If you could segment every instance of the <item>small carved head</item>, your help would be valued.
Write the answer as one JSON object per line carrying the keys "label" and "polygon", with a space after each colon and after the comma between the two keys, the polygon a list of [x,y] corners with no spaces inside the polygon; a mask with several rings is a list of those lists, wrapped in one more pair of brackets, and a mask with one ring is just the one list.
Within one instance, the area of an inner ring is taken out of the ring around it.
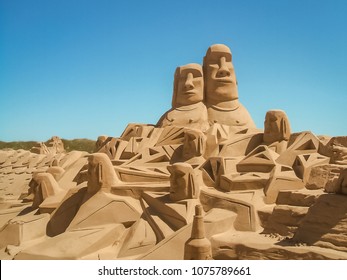
{"label": "small carved head", "polygon": [[285,112],[281,110],[271,110],[266,113],[266,115],[264,125],[264,132],[263,141],[270,144],[277,141],[281,141],[283,140],[288,141],[291,133],[290,126],[288,119],[288,118]]}
{"label": "small carved head", "polygon": [[87,182],[88,192],[94,193],[100,190],[109,191],[111,186],[113,186],[118,182],[117,177],[111,162],[109,158],[106,154],[102,153],[95,153],[90,155],[88,159],[88,184]]}
{"label": "small carved head", "polygon": [[179,162],[167,167],[171,175],[170,178],[170,199],[173,201],[177,201],[187,199],[197,198],[198,194],[198,187],[194,171],[191,165],[187,163],[183,163]]}

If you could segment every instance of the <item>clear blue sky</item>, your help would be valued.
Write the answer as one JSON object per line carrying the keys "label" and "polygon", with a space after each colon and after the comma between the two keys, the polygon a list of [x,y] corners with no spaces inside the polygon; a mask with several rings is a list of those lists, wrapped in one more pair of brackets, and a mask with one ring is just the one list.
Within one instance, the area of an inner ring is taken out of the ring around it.
{"label": "clear blue sky", "polygon": [[6,141],[23,140],[45,141],[54,134],[66,139],[81,138],[95,139],[100,135],[119,136],[129,122],[156,123],[160,116],[170,108],[174,70],[177,66],[189,63],[201,63],[207,49],[213,43],[223,43],[231,48],[239,86],[239,98],[252,115],[258,127],[262,128],[266,111],[270,109],[282,109],[287,112],[293,132],[310,130],[315,133],[334,136],[347,134],[347,1],[291,0],[256,1],[238,0],[199,1],[177,0],[173,1],[49,0],[0,0],[0,140]]}

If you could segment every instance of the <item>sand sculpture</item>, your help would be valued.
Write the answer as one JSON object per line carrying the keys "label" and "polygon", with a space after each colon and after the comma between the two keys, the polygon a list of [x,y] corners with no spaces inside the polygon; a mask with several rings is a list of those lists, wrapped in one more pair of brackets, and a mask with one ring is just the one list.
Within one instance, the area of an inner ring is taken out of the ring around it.
{"label": "sand sculpture", "polygon": [[52,138],[45,142],[41,142],[36,145],[37,146],[32,147],[31,152],[39,154],[53,154],[62,153],[65,151],[63,142],[62,141],[58,136],[53,136]]}
{"label": "sand sculpture", "polygon": [[256,128],[248,110],[240,103],[231,51],[226,45],[210,46],[203,60],[203,67],[198,64],[188,64],[177,68],[174,77],[172,108],[161,117],[157,124],[129,124],[120,137],[101,136],[96,140],[95,154],[75,151],[66,154],[57,137],[30,152],[22,150],[0,151],[0,259],[347,259],[347,136],[333,137],[315,135],[308,131],[292,133],[288,116],[284,111],[272,109],[264,113],[264,128]]}

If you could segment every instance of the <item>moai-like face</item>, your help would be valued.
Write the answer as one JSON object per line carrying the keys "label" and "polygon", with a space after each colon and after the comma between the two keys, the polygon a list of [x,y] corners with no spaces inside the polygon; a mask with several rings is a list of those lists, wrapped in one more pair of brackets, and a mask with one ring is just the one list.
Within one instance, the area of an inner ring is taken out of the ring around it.
{"label": "moai-like face", "polygon": [[195,188],[197,187],[194,178],[194,173],[193,169],[191,165],[187,163],[176,163],[167,167],[171,175],[170,178],[170,199],[173,201],[177,201],[194,198],[196,197],[196,193]]}
{"label": "moai-like face", "polygon": [[277,141],[281,141],[283,140],[288,141],[291,133],[290,128],[289,122],[287,116],[285,112],[281,110],[271,110],[266,113],[266,115],[264,125],[264,133],[263,140],[266,144],[270,144]]}
{"label": "moai-like face", "polygon": [[95,153],[88,157],[88,171],[87,175],[88,181],[87,186],[88,188],[88,192],[93,193],[98,191],[102,189],[105,191],[109,191],[110,187],[116,185],[117,181],[116,175],[111,162],[107,155],[102,153]]}
{"label": "moai-like face", "polygon": [[108,137],[104,135],[100,135],[102,136],[99,136],[96,142],[95,147],[95,151],[98,151],[103,145],[105,141],[106,141]]}
{"label": "moai-like face", "polygon": [[204,58],[204,67],[205,89],[206,103],[210,105],[217,105],[221,102],[237,100],[238,98],[238,94],[237,83],[234,68],[232,62],[232,55],[230,49],[226,46],[222,44],[211,45],[207,51],[206,55]]}
{"label": "moai-like face", "polygon": [[176,70],[174,80],[174,91],[172,103],[172,108],[194,104],[203,101],[203,87],[204,89],[203,73],[201,65],[197,64],[187,64],[187,65],[179,67]]}

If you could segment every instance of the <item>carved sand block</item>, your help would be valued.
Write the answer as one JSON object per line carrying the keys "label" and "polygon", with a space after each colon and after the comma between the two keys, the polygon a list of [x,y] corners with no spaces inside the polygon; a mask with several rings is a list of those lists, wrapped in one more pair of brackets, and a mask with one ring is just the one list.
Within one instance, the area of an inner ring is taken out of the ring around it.
{"label": "carved sand block", "polygon": [[117,175],[122,182],[134,184],[138,184],[145,183],[143,184],[156,183],[161,183],[169,181],[169,173],[166,167],[169,163],[156,167],[147,166],[149,167],[143,166],[119,166],[115,167],[115,172],[116,170]]}
{"label": "carved sand block", "polygon": [[314,135],[310,132],[300,132],[302,133],[292,134],[289,140],[287,150],[281,153],[280,157],[277,159],[277,163],[285,165],[292,166],[297,156],[301,154],[316,153],[318,152],[320,145],[320,140]]}
{"label": "carved sand block", "polygon": [[[160,259],[177,260],[182,260],[184,257],[184,244],[191,238],[192,228],[192,223],[189,224],[174,232],[168,237],[162,240],[151,249],[145,254],[138,259],[156,260]],[[209,211],[204,217],[205,236],[210,239],[213,234],[218,234],[226,231],[233,227],[236,215],[234,212],[218,208],[214,208]],[[168,251],[171,254],[167,254]]]}
{"label": "carved sand block", "polygon": [[46,171],[48,173],[52,175],[56,181],[59,181],[62,177],[65,172],[64,168],[63,168],[59,166],[53,166],[49,167]]}
{"label": "carved sand block", "polygon": [[231,191],[252,190],[261,189],[265,188],[270,178],[270,173],[258,172],[249,172],[242,174],[237,173],[231,174],[221,175],[219,185],[220,189],[228,192]]}
{"label": "carved sand block", "polygon": [[202,178],[205,185],[209,187],[218,188],[220,187],[220,180],[224,175],[231,176],[231,177],[238,174],[236,168],[236,164],[242,160],[242,157],[209,157],[200,169],[202,172]]}
{"label": "carved sand block", "polygon": [[109,137],[105,138],[97,151],[99,152],[106,153],[110,159],[117,162],[117,165],[122,163],[136,155],[138,152],[146,147],[150,147],[154,146],[159,135],[159,130],[154,131],[154,125],[136,124],[133,123],[128,125],[119,138]]}
{"label": "carved sand block", "polygon": [[[144,148],[136,155],[122,164],[115,167],[118,176],[123,183],[147,183],[154,182],[152,183],[169,182],[169,173],[167,169],[168,165],[176,161],[182,161],[184,156],[183,151],[184,141],[189,142],[186,144],[195,144],[185,139],[189,135],[185,136],[186,132],[186,129],[174,126],[160,129],[160,135],[157,139],[157,143],[152,147],[148,147]],[[192,156],[192,164],[200,164],[202,160],[198,155],[199,151],[197,151],[195,159]],[[203,149],[203,143],[195,148],[198,149]],[[195,136],[192,137],[198,137],[203,138],[203,135]],[[201,140],[197,145],[202,142]]]}
{"label": "carved sand block", "polygon": [[46,237],[46,226],[48,222],[49,218],[49,214],[44,214],[40,215],[32,215],[18,216],[8,221],[0,230],[0,249],[8,245],[13,245],[19,247],[24,246],[28,244],[34,240],[44,238]]}
{"label": "carved sand block", "polygon": [[164,194],[148,192],[144,192],[142,195],[142,199],[145,201],[149,208],[149,212],[153,213],[157,216],[168,225],[175,231],[179,229],[192,222],[194,213],[194,207],[200,202],[195,199],[185,199],[178,201],[172,201],[168,195]]}
{"label": "carved sand block", "polygon": [[313,167],[321,165],[329,164],[330,158],[324,156],[317,153],[311,153],[309,154],[304,154],[298,155],[293,165],[293,168],[297,176],[301,179],[302,179],[305,185],[308,182],[311,170]]}
{"label": "carved sand block", "polygon": [[33,246],[25,249],[16,255],[14,259],[19,260],[25,259],[40,260],[49,259],[62,260],[87,259],[98,259],[98,252],[121,240],[125,231],[123,224],[109,224],[102,227],[99,226],[68,231]]}
{"label": "carved sand block", "polygon": [[263,134],[261,133],[254,133],[256,134],[251,134],[239,135],[235,134],[232,138],[232,139],[224,142],[220,145],[221,149],[219,153],[219,156],[229,157],[238,156],[245,156],[247,155],[260,145],[262,144],[263,140]]}
{"label": "carved sand block", "polygon": [[127,160],[122,158],[122,154],[124,150],[128,144],[128,141],[122,140],[118,138],[110,137],[108,137],[103,143],[103,144],[97,152],[101,153],[105,153],[112,161],[121,161],[121,163],[125,161],[125,160]]}
{"label": "carved sand block", "polygon": [[296,190],[304,188],[304,184],[301,179],[297,177],[294,171],[291,167],[282,165],[276,165],[272,171],[270,175],[270,179],[267,185],[264,190],[265,196],[265,202],[268,204],[275,203],[280,190]]}
{"label": "carved sand block", "polygon": [[263,191],[249,190],[250,191],[234,192],[224,193],[211,188],[207,189],[202,189],[200,195],[200,202],[203,207],[205,212],[209,212],[213,208],[228,210],[237,214],[234,222],[231,228],[240,231],[256,231],[259,227],[259,223],[255,207],[255,202],[263,197]]}
{"label": "carved sand block", "polygon": [[141,256],[147,252],[156,245],[157,241],[156,236],[152,228],[148,222],[142,218],[141,218],[129,228],[129,230],[124,240],[121,245],[121,247],[118,252],[117,257],[123,259],[134,259],[134,256]]}
{"label": "carved sand block", "polygon": [[78,211],[67,228],[66,231],[97,226],[103,226],[109,224],[123,224],[127,228],[139,220],[141,213],[141,207],[139,201],[132,198],[121,196],[112,195],[102,191],[95,194],[82,203]]}
{"label": "carved sand block", "polygon": [[120,137],[122,140],[127,141],[134,137],[145,138],[149,138],[153,132],[154,128],[154,125],[143,124],[135,123],[131,123],[127,125],[127,126]]}
{"label": "carved sand block", "polygon": [[261,172],[266,173],[271,172],[276,165],[276,161],[279,156],[278,154],[270,149],[266,146],[264,145],[260,145],[250,153],[243,159],[237,164],[237,171],[242,173],[247,172]]}

